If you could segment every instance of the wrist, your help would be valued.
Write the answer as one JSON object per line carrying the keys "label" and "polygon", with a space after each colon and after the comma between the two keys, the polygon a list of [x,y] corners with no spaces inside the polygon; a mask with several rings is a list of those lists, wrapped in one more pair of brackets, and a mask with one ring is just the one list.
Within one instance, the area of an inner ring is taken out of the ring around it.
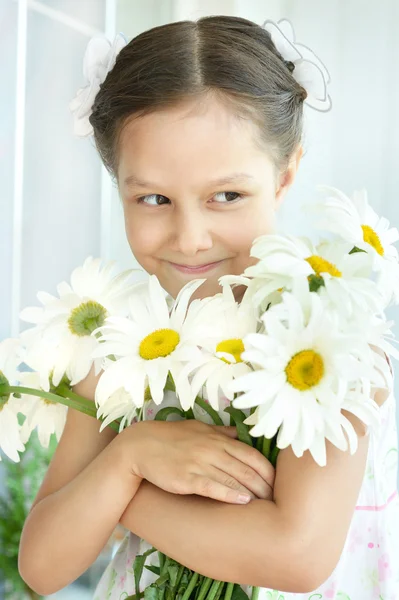
{"label": "wrist", "polygon": [[141,482],[143,479],[141,467],[141,460],[144,454],[142,447],[142,437],[141,432],[144,422],[139,422],[131,425],[122,431],[114,440],[119,455],[119,459],[124,468],[129,472],[134,480],[138,480]]}

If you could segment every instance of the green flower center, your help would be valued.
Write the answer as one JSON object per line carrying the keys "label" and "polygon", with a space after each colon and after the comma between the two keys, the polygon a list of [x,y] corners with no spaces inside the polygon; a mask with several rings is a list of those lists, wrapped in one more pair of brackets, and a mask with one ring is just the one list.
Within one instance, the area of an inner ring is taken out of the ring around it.
{"label": "green flower center", "polygon": [[325,259],[317,255],[313,255],[305,259],[310,265],[319,277],[322,273],[328,273],[335,277],[342,277],[342,273],[338,270],[336,266]]}
{"label": "green flower center", "polygon": [[[234,356],[236,362],[243,362],[241,356],[242,352],[245,350],[243,342],[241,339],[236,338],[234,339],[230,339],[222,341],[218,344],[216,348],[216,352],[221,352],[228,353]],[[234,364],[224,358],[220,359],[229,364]]]}
{"label": "green flower center", "polygon": [[367,225],[362,225],[361,227],[363,231],[363,240],[374,248],[379,255],[384,256],[384,249],[382,245],[379,237],[375,231],[371,227]]}
{"label": "green flower center", "polygon": [[90,336],[93,331],[104,324],[107,313],[106,309],[100,304],[95,301],[90,300],[81,304],[72,310],[68,321],[68,325],[71,333],[80,337]]}
{"label": "green flower center", "polygon": [[141,342],[139,348],[139,355],[146,360],[151,360],[162,357],[166,357],[172,353],[180,342],[180,335],[174,330],[165,328],[157,330],[146,336]]}
{"label": "green flower center", "polygon": [[318,384],[322,378],[324,373],[324,365],[322,357],[317,353],[312,350],[304,350],[294,355],[286,366],[285,370],[288,382],[297,389],[301,391],[305,391]]}
{"label": "green flower center", "polygon": [[9,399],[10,395],[11,394],[3,394],[2,391],[2,387],[4,387],[9,386],[9,382],[1,370],[0,371],[0,411]]}

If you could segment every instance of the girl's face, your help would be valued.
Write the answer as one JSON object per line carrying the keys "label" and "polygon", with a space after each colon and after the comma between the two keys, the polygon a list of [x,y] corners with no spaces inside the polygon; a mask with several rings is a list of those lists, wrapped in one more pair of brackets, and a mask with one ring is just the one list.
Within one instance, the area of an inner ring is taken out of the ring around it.
{"label": "girl's face", "polygon": [[[204,278],[208,279],[196,292],[195,297],[205,297],[220,292],[218,278],[227,274],[242,274],[246,267],[257,261],[248,255],[255,237],[273,232],[277,206],[293,180],[300,157],[299,153],[283,176],[276,173],[273,163],[257,145],[255,125],[249,121],[240,120],[225,106],[213,98],[208,98],[199,108],[198,99],[134,119],[127,124],[120,139],[118,178],[120,194],[123,202],[126,233],[132,252],[145,271],[158,277],[162,287],[175,298],[182,287],[192,279]],[[241,297],[243,289],[235,288],[237,301]]]}

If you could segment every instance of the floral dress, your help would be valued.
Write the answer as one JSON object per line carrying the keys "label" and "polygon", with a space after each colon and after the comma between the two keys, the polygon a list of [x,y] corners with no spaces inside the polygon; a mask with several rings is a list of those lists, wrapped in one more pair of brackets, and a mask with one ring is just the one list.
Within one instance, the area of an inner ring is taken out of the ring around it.
{"label": "floral dress", "polygon": [[[311,593],[291,593],[262,588],[259,594],[259,600],[399,600],[399,501],[397,489],[398,461],[398,445],[394,396],[393,392],[381,407],[382,415],[382,427],[378,437],[371,433],[365,475],[344,547],[338,564],[326,582]],[[145,552],[151,547],[143,540],[128,532],[102,576],[96,589],[93,600],[123,600],[135,592],[133,565],[136,554]],[[153,419],[160,408],[178,404],[173,392],[165,392],[163,403],[157,407],[152,401],[146,403],[145,419]],[[154,582],[157,576],[145,568],[140,583],[140,591]],[[211,422],[203,409],[195,407],[195,417],[204,422]],[[220,415],[225,424],[229,424],[229,416],[223,411],[228,401],[222,398]],[[158,565],[156,552],[147,559],[147,564]],[[242,586],[250,597],[251,586]],[[326,546],[330,543],[326,537]],[[180,417],[173,415],[170,419]]]}

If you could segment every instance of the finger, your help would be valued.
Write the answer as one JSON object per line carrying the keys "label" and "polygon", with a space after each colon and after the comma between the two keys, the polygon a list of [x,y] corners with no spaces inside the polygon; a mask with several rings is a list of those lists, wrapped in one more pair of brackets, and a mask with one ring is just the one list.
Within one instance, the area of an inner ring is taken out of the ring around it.
{"label": "finger", "polygon": [[212,480],[216,481],[227,487],[245,494],[249,495],[253,499],[258,498],[254,492],[239,481],[229,472],[224,471],[223,469],[215,466],[209,465],[207,472],[207,476]]}
{"label": "finger", "polygon": [[237,440],[231,443],[228,443],[225,448],[226,452],[246,465],[250,466],[254,470],[261,476],[263,480],[269,484],[273,488],[275,479],[275,470],[271,463],[255,448],[252,448],[246,444]]}
{"label": "finger", "polygon": [[228,476],[229,476],[250,491],[258,498],[263,499],[269,499],[273,489],[271,485],[255,470],[250,466],[233,457],[226,452],[223,458],[223,463],[216,466]]}
{"label": "finger", "polygon": [[226,426],[212,425],[213,428],[220,433],[232,438],[237,438],[238,436],[237,428],[234,426]]}
{"label": "finger", "polygon": [[219,482],[209,478],[200,476],[197,476],[195,482],[194,481],[195,494],[213,499],[222,502],[234,504],[247,504],[251,499],[250,495],[243,493],[239,490],[235,490],[228,487]]}

